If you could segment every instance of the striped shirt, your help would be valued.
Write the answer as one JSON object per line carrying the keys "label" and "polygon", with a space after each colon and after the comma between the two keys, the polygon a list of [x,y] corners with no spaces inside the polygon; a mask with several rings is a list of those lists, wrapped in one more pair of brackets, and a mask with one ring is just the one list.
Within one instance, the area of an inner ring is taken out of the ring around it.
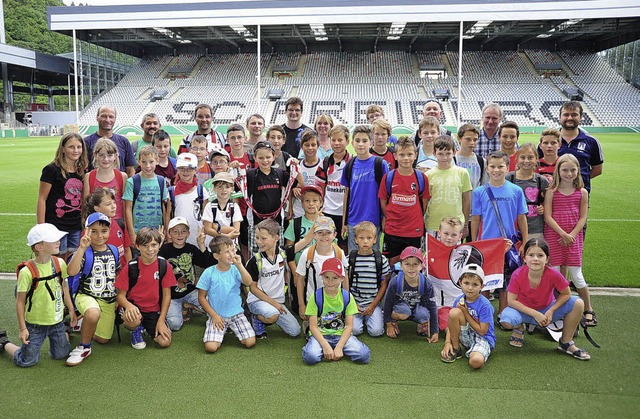
{"label": "striped shirt", "polygon": [[[361,307],[370,304],[375,298],[378,292],[378,283],[376,269],[375,258],[374,254],[368,255],[358,255],[356,257],[354,266],[348,266],[354,271],[353,278],[350,284],[350,291],[356,301]],[[390,273],[390,269],[388,261],[386,257],[382,255],[382,275],[386,276]]]}

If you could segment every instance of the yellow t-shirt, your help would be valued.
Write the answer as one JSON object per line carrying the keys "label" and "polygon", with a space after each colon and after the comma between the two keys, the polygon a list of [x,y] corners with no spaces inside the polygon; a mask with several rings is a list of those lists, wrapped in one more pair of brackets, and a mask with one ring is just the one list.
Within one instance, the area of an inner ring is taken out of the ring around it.
{"label": "yellow t-shirt", "polygon": [[[58,276],[46,281],[39,281],[30,300],[31,302],[31,309],[29,312],[29,299],[25,303],[25,322],[36,325],[49,326],[59,323],[63,320],[64,312],[64,304],[62,288]],[[26,266],[19,271],[18,278],[17,291],[27,293],[31,287],[32,281],[32,276],[30,270]],[[53,262],[49,260],[46,264],[36,264],[40,277],[46,277],[53,274]],[[58,257],[62,273],[62,278],[67,278],[67,264]],[[53,301],[47,289],[46,285],[47,283],[53,294]]]}
{"label": "yellow t-shirt", "polygon": [[436,167],[431,169],[426,173],[429,183],[430,193],[431,197],[427,209],[427,217],[426,228],[430,230],[436,230],[439,228],[442,218],[449,216],[454,216],[459,218],[463,223],[466,221],[463,213],[462,204],[462,193],[472,191],[470,179],[468,171],[454,165],[448,169],[442,171]]}

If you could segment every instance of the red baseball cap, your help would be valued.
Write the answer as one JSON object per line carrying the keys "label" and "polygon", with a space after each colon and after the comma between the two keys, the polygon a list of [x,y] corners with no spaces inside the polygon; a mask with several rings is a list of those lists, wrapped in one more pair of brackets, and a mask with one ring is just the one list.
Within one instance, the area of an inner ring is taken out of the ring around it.
{"label": "red baseball cap", "polygon": [[330,258],[324,261],[322,268],[320,273],[321,275],[327,272],[332,272],[341,277],[345,277],[345,273],[343,264],[340,259],[333,257],[335,258]]}
{"label": "red baseball cap", "polygon": [[305,193],[310,191],[319,194],[322,198],[323,196],[323,192],[321,188],[315,185],[307,185],[309,186],[304,186],[301,190],[301,195],[304,195]]}
{"label": "red baseball cap", "polygon": [[421,263],[424,263],[423,258],[423,256],[421,250],[415,247],[410,246],[410,247],[405,248],[402,252],[400,256],[400,261],[402,261],[408,258],[413,257],[419,259]]}

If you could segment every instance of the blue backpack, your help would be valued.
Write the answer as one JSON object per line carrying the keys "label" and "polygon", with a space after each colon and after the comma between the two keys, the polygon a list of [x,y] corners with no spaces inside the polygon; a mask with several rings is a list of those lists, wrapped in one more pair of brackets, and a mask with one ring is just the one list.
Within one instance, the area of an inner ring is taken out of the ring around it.
{"label": "blue backpack", "polygon": [[[318,317],[322,317],[323,307],[324,301],[323,288],[320,288],[316,290],[314,297],[318,310]],[[349,291],[341,288],[343,299],[344,305],[343,303],[342,318],[346,318],[346,309],[350,301],[350,295]]]}
{"label": "blue backpack", "polygon": [[[396,295],[401,296],[403,291],[404,279],[404,272],[400,270],[396,276]],[[418,290],[420,295],[424,294],[426,287],[426,280],[425,276],[421,273],[419,273],[419,281]]]}
{"label": "blue backpack", "polygon": [[[79,291],[82,283],[88,278],[92,271],[94,263],[94,253],[92,248],[90,245],[86,251],[84,257],[84,265],[82,271],[73,276],[69,276],[67,280],[71,295],[73,298],[75,305],[75,297]],[[116,246],[107,243],[108,248],[113,254],[115,259],[116,269],[119,265],[119,252]]]}

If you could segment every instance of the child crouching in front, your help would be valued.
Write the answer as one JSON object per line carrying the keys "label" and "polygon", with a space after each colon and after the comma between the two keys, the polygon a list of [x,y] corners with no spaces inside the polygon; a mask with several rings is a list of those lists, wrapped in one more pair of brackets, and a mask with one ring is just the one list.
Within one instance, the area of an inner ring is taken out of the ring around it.
{"label": "child crouching in front", "polygon": [[349,356],[354,363],[368,363],[370,359],[370,350],[367,346],[352,335],[354,316],[358,311],[355,301],[349,292],[341,288],[340,284],[345,280],[345,271],[342,261],[337,258],[328,258],[322,265],[321,274],[324,286],[315,291],[313,298],[309,298],[305,313],[309,318],[309,326],[311,337],[302,350],[302,357],[304,362],[309,365],[318,364],[323,358],[333,361],[339,360],[345,355]]}
{"label": "child crouching in front", "polygon": [[493,320],[494,309],[488,299],[481,294],[484,282],[484,271],[479,265],[469,264],[463,270],[459,279],[459,284],[463,292],[455,301],[449,315],[449,321],[446,333],[445,344],[441,353],[443,362],[451,363],[463,356],[462,344],[467,348],[466,355],[469,359],[469,365],[476,370],[483,367],[495,345],[496,339]]}
{"label": "child crouching in front", "polygon": [[120,271],[115,283],[117,291],[116,300],[123,310],[121,314],[124,326],[131,331],[131,346],[135,349],[143,349],[147,346],[141,333],[145,330],[162,349],[171,345],[172,336],[166,320],[171,300],[171,290],[177,283],[170,264],[163,258],[158,258],[158,253],[163,240],[162,234],[156,228],[142,227],[136,237],[136,245],[141,255],[135,258]]}
{"label": "child crouching in front", "polygon": [[250,286],[252,282],[251,276],[242,264],[240,255],[236,254],[236,246],[230,237],[221,235],[212,240],[210,246],[212,253],[218,264],[206,269],[201,276],[197,284],[199,303],[209,316],[207,322],[203,340],[206,351],[212,353],[218,350],[222,342],[227,329],[230,328],[243,345],[248,348],[255,345],[255,332],[244,314],[240,292],[241,285]]}

